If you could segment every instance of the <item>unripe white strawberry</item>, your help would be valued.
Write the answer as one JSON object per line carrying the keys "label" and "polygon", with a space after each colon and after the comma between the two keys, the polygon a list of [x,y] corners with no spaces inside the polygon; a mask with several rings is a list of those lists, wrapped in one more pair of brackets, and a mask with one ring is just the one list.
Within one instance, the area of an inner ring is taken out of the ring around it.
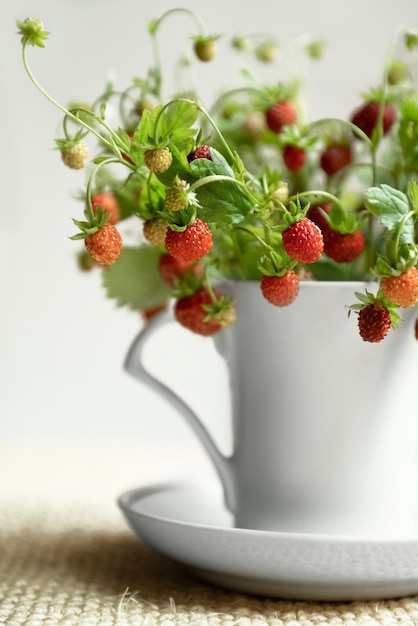
{"label": "unripe white strawberry", "polygon": [[[189,186],[187,181],[179,180],[177,176],[171,187],[166,190],[165,197],[165,204],[167,209],[174,211],[179,211],[187,208],[189,204],[189,199],[187,191]],[[194,193],[191,197],[194,198]]]}
{"label": "unripe white strawberry", "polygon": [[285,203],[288,199],[289,195],[289,191],[288,184],[285,182],[281,182],[278,186],[274,191],[272,195],[274,199],[280,202]]}
{"label": "unripe white strawberry", "polygon": [[144,155],[144,159],[146,167],[153,173],[162,173],[168,170],[171,166],[173,157],[169,147],[164,148],[159,148],[147,150]]}
{"label": "unripe white strawberry", "polygon": [[72,169],[82,169],[86,165],[88,158],[88,148],[83,141],[79,141],[78,143],[70,147],[61,149],[61,156],[63,161],[66,166]]}
{"label": "unripe white strawberry", "polygon": [[235,324],[237,316],[235,307],[230,303],[230,304],[217,313],[214,317],[214,320],[220,324],[223,328],[227,328],[231,327]]}
{"label": "unripe white strawberry", "polygon": [[150,243],[155,246],[165,246],[165,239],[167,230],[167,226],[158,219],[151,219],[145,221],[143,225],[143,234],[146,240]]}
{"label": "unripe white strawberry", "polygon": [[207,62],[212,60],[216,53],[217,49],[214,37],[200,37],[195,40],[194,47],[195,53],[197,57],[200,61]]}

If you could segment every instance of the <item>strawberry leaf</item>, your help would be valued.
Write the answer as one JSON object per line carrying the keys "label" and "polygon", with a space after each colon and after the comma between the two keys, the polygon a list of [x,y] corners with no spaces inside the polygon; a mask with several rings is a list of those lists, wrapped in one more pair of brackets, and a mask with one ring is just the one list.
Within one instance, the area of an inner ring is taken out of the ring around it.
{"label": "strawberry leaf", "polygon": [[[389,231],[395,232],[410,211],[409,201],[405,193],[383,183],[380,187],[372,187],[366,192],[365,205],[372,213],[378,217],[382,225]],[[399,232],[399,243],[414,244],[414,222],[412,218],[406,220]]]}
{"label": "strawberry leaf", "polygon": [[152,113],[149,109],[145,109],[142,114],[139,126],[135,131],[133,139],[135,143],[140,145],[144,147],[149,145],[150,141],[149,140],[150,136],[153,134],[154,122],[152,117]]}
{"label": "strawberry leaf", "polygon": [[401,112],[401,118],[399,124],[398,136],[401,149],[407,164],[409,161],[415,170],[418,166],[418,97],[415,95],[406,100],[402,105]]}
{"label": "strawberry leaf", "polygon": [[178,146],[186,139],[188,140],[196,134],[197,129],[192,127],[196,122],[199,112],[198,107],[188,102],[179,100],[167,107],[166,112],[166,128],[171,137],[171,141]]}
{"label": "strawberry leaf", "polygon": [[166,302],[171,294],[170,288],[164,282],[159,274],[157,266],[160,253],[157,248],[147,245],[143,245],[138,248],[129,248],[125,247],[117,261],[103,273],[103,284],[108,297],[116,299],[118,306],[126,306],[131,309],[138,311],[160,305]]}
{"label": "strawberry leaf", "polygon": [[242,221],[253,207],[251,200],[243,188],[237,183],[232,169],[224,158],[219,152],[212,148],[212,160],[206,159],[197,159],[190,164],[192,171],[199,179],[220,176],[230,178],[230,182],[224,178],[218,181],[214,180],[205,185],[199,186],[196,190],[196,195],[201,206],[198,210],[198,217],[209,224],[215,222],[219,225],[237,224]]}

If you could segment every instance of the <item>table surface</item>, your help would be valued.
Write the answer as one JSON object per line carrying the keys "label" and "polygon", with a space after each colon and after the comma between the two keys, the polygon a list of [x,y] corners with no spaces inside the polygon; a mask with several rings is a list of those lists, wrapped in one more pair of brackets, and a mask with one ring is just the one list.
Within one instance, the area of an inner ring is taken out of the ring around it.
{"label": "table surface", "polygon": [[[183,567],[169,560],[137,539],[128,528],[116,504],[117,497],[128,489],[157,482],[173,476],[173,468],[169,468],[169,451],[151,450],[139,457],[131,443],[120,442],[116,444],[90,443],[77,444],[52,442],[39,444],[22,442],[0,446],[0,624],[10,626],[148,626],[154,624],[164,626],[188,625],[197,626],[313,626],[329,624],[333,626],[375,626],[379,624],[413,626],[418,625],[418,597],[376,602],[329,603],[297,602],[251,596],[210,586],[197,579]],[[183,451],[184,466],[178,469],[178,478],[189,464],[206,479],[210,478],[206,460],[194,451]],[[166,459],[163,466],[158,459]]]}

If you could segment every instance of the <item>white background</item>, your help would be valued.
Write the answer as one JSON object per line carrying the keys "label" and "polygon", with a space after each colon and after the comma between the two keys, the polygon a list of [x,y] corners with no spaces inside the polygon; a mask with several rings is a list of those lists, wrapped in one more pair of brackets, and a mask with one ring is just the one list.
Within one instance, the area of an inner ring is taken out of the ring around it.
{"label": "white background", "polygon": [[[81,217],[82,209],[72,195],[83,186],[84,174],[65,168],[53,146],[61,115],[34,88],[23,71],[15,20],[37,14],[51,33],[46,50],[30,49],[29,59],[36,75],[45,88],[59,101],[92,100],[99,94],[109,73],[117,75],[117,83],[122,89],[132,77],[145,74],[151,60],[151,48],[146,29],[148,21],[177,4],[168,1],[96,0],[6,0],[0,23],[1,56],[0,149],[1,202],[0,249],[0,439],[14,447],[17,456],[29,446],[36,450],[49,442],[70,444],[75,448],[112,443],[116,459],[133,448],[139,465],[144,454],[158,469],[165,468],[165,450],[180,451],[171,462],[170,472],[189,466],[191,458],[204,465],[207,459],[187,426],[166,403],[124,373],[122,365],[127,348],[142,325],[139,314],[119,309],[104,297],[98,273],[82,275],[74,262],[77,245],[67,239],[74,231],[71,217]],[[308,32],[328,39],[327,55],[319,65],[302,66],[307,82],[309,113],[312,117],[347,115],[359,101],[360,94],[380,81],[382,64],[396,26],[418,26],[417,0],[347,0],[309,0],[240,2],[183,0],[181,6],[197,10],[211,33],[225,33],[218,45],[223,51],[234,34],[266,31],[275,34],[285,49],[297,37]],[[152,353],[153,364],[166,372],[204,417],[217,438],[228,444],[225,374],[208,341],[171,328]],[[196,31],[189,18],[179,16],[166,23],[160,31],[169,81],[171,76],[170,60],[190,44],[188,36]],[[226,86],[243,64],[235,57],[230,66],[222,59],[198,66],[195,73],[207,98],[214,86]],[[299,60],[293,57],[290,68]]]}

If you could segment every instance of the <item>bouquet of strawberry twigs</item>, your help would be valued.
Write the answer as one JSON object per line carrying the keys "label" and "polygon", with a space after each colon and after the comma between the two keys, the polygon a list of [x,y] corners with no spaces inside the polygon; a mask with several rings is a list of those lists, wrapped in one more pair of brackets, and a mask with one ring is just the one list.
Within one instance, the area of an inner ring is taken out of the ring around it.
{"label": "bouquet of strawberry twigs", "polygon": [[[176,320],[191,331],[208,336],[235,322],[234,304],[223,294],[219,284],[226,279],[259,281],[261,293],[274,307],[290,306],[298,294],[300,281],[371,281],[376,290],[353,294],[357,299],[349,308],[358,314],[359,332],[364,341],[380,342],[401,318],[400,309],[418,303],[418,245],[415,233],[418,214],[418,94],[413,79],[413,66],[417,59],[418,35],[413,29],[399,34],[400,56],[385,59],[381,83],[359,98],[358,107],[345,119],[305,119],[301,83],[293,78],[274,84],[261,84],[247,71],[242,74],[242,85],[219,94],[209,108],[204,106],[197,92],[174,94],[169,100],[162,98],[162,74],[157,55],[146,76],[134,79],[123,92],[109,85],[94,103],[59,104],[40,86],[27,63],[28,46],[44,47],[48,35],[39,17],[17,22],[22,41],[24,66],[32,82],[63,114],[62,136],[55,142],[64,163],[72,169],[86,168],[88,178],[80,199],[83,216],[73,220],[78,231],[71,238],[85,241],[79,256],[81,268],[103,268],[103,283],[108,296],[148,317],[173,302]],[[170,10],[147,26],[155,51],[160,24],[180,12],[193,19],[198,32],[188,44],[196,63],[209,63],[217,52],[217,35],[208,34],[201,19],[187,8]],[[274,37],[258,41],[242,36],[231,39],[233,54],[254,54],[259,63],[274,63],[277,43]],[[319,62],[325,43],[314,38],[304,44],[310,62]],[[119,115],[115,124],[108,114],[109,104],[117,100]],[[97,150],[91,158],[85,137],[94,138]],[[127,232],[137,232],[133,242],[122,234],[126,225]]]}

